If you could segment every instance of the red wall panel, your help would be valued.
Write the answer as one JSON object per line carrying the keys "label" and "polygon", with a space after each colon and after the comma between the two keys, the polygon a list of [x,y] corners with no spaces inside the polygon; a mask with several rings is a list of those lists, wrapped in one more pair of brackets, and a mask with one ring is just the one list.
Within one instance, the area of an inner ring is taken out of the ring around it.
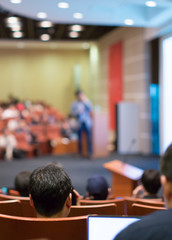
{"label": "red wall panel", "polygon": [[108,88],[109,106],[109,125],[111,130],[116,130],[116,125],[115,106],[118,102],[122,100],[123,87],[122,64],[122,42],[119,42],[115,44],[111,46],[110,46],[109,50],[108,63],[109,68],[108,71]]}

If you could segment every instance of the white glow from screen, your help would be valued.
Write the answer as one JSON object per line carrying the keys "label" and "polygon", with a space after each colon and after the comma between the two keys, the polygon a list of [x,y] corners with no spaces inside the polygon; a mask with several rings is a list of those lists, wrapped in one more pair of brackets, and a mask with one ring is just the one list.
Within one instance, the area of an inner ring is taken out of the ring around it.
{"label": "white glow from screen", "polygon": [[171,37],[164,39],[162,42],[162,70],[161,89],[161,95],[160,100],[162,101],[161,106],[161,108],[160,117],[162,121],[161,128],[161,153],[163,153],[166,149],[171,142],[172,144],[172,109],[171,105],[172,101],[172,68],[171,64],[172,58],[172,37]]}
{"label": "white glow from screen", "polygon": [[91,240],[111,240],[115,238],[113,237],[116,237],[118,233],[132,223],[137,221],[140,219],[136,218],[132,218],[106,217],[91,217],[89,218],[88,233],[88,239]]}

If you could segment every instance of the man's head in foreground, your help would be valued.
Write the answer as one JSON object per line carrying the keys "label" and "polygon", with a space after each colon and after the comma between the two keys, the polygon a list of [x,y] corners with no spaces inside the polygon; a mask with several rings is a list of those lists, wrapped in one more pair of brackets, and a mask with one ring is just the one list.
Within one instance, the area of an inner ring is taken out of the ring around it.
{"label": "man's head in foreground", "polygon": [[161,177],[161,183],[163,188],[163,192],[164,198],[166,202],[168,208],[172,208],[172,144],[170,144],[163,156],[160,163]]}
{"label": "man's head in foreground", "polygon": [[139,240],[137,239],[144,240],[168,240],[172,239],[172,229],[171,225],[172,219],[172,144],[170,144],[166,151],[161,159],[160,165],[161,175],[161,182],[163,189],[163,193],[166,204],[169,210],[165,210],[157,211],[151,214],[144,217],[139,221],[129,226],[121,232],[119,234],[115,239],[116,240]]}
{"label": "man's head in foreground", "polygon": [[62,167],[60,167],[55,164],[49,164],[47,166],[35,169],[31,175],[30,178],[30,182],[29,186],[30,192],[31,205],[35,207],[37,214],[38,217],[65,217],[69,215],[71,204],[71,196],[72,186],[71,181],[69,177]]}

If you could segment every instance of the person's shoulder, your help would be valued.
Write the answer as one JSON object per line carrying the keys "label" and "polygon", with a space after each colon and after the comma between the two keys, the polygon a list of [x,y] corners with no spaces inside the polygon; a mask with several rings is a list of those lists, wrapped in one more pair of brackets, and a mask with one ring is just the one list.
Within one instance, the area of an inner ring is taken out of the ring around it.
{"label": "person's shoulder", "polygon": [[78,105],[78,101],[73,101],[71,104],[71,108],[76,108]]}
{"label": "person's shoulder", "polygon": [[85,104],[89,107],[92,108],[92,102],[88,99],[83,103]]}
{"label": "person's shoulder", "polygon": [[134,223],[129,226],[120,233],[119,234],[115,239],[116,240],[134,240],[138,239],[143,240],[149,240],[151,235],[155,237],[150,239],[154,239],[161,239],[160,236],[162,236],[167,230],[171,232],[172,235],[172,229],[170,225],[170,224],[172,220],[172,210],[165,210],[163,211],[158,211],[154,213],[144,217],[141,220]]}

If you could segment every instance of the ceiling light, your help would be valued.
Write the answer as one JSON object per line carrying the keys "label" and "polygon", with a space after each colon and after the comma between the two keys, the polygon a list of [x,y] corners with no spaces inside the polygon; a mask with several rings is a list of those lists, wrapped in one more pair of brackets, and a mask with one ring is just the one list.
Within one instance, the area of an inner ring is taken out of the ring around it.
{"label": "ceiling light", "polygon": [[77,38],[79,35],[79,33],[77,32],[70,32],[69,35],[70,38]]}
{"label": "ceiling light", "polygon": [[19,22],[19,18],[17,17],[8,17],[7,19],[6,17],[6,21],[7,25],[9,23],[14,23]]}
{"label": "ceiling light", "polygon": [[21,38],[23,35],[23,33],[19,31],[17,32],[13,32],[12,35],[14,38]]}
{"label": "ceiling light", "polygon": [[7,27],[12,28],[16,28],[14,27],[19,28],[20,27],[21,29],[22,24],[20,20],[20,18],[16,17],[8,17],[7,19],[6,17],[6,21],[5,19]]}
{"label": "ceiling light", "polygon": [[38,23],[39,26],[44,28],[48,28],[53,26],[52,22],[48,21],[43,21]]}
{"label": "ceiling light", "polygon": [[154,1],[147,1],[145,4],[146,6],[151,7],[156,7],[157,5],[158,4]]}
{"label": "ceiling light", "polygon": [[12,28],[13,29],[17,29],[18,30],[13,30],[16,31],[17,31],[21,30],[22,24],[21,26],[21,22],[18,22],[14,23],[9,23],[8,22],[7,27],[11,28],[11,29],[13,32]]}
{"label": "ceiling light", "polygon": [[42,34],[40,37],[40,38],[42,41],[46,41],[50,40],[50,35],[48,34]]}
{"label": "ceiling light", "polygon": [[59,2],[58,5],[59,8],[69,8],[69,4],[66,2]]}
{"label": "ceiling light", "polygon": [[134,23],[135,22],[131,19],[125,19],[124,23],[127,25],[133,25]]}
{"label": "ceiling light", "polygon": [[69,27],[71,31],[77,31],[75,32],[82,31],[83,31],[84,27],[80,25],[73,25]]}
{"label": "ceiling light", "polygon": [[15,4],[19,4],[23,1],[21,0],[10,0],[10,2]]}
{"label": "ceiling light", "polygon": [[21,26],[17,25],[15,25],[11,27],[11,31],[15,32],[16,31],[21,31]]}
{"label": "ceiling light", "polygon": [[83,14],[81,13],[75,13],[74,12],[73,17],[77,19],[82,19],[83,18]]}
{"label": "ceiling light", "polygon": [[39,12],[37,15],[37,17],[42,19],[47,17],[47,13],[43,12]]}

